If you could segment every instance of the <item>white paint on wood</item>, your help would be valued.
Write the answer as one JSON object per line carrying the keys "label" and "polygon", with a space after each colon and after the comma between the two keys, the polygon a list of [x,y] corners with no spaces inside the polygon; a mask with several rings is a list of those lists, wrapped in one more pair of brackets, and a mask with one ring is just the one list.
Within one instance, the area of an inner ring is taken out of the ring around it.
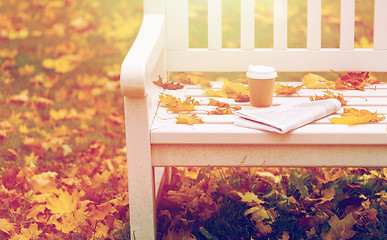
{"label": "white paint on wood", "polygon": [[200,144],[196,145],[186,145],[182,144],[174,145],[162,145],[152,145],[152,161],[154,165],[159,166],[237,166],[298,166],[302,167],[311,166],[343,166],[354,167],[359,166],[378,167],[386,165],[387,146],[378,145],[374,146],[370,145],[355,146],[347,145],[245,145],[234,145],[230,144],[222,145],[221,144],[209,145]]}
{"label": "white paint on wood", "polygon": [[148,90],[147,88],[155,68],[161,68],[157,65],[163,64],[164,73],[165,71],[165,18],[163,14],[145,14],[139,33],[134,43],[125,58],[122,64],[121,69],[120,81],[121,91],[124,96],[131,97],[142,97],[146,95]]}
{"label": "white paint on wood", "polygon": [[287,47],[287,0],[274,0],[273,17],[274,24],[273,39],[273,45],[274,49],[286,49]]}
{"label": "white paint on wood", "polygon": [[213,50],[218,50],[222,48],[222,9],[221,4],[222,6],[222,0],[208,0],[208,49]]}
{"label": "white paint on wood", "polygon": [[316,50],[320,49],[321,47],[321,0],[308,0],[307,5],[307,49]]}
{"label": "white paint on wood", "polygon": [[254,49],[255,43],[255,1],[253,0],[241,0],[241,49],[247,50]]}
{"label": "white paint on wood", "polygon": [[341,0],[341,12],[340,33],[340,48],[343,50],[352,50],[354,47],[354,40],[355,18],[355,0]]}
{"label": "white paint on wood", "polygon": [[147,98],[128,98],[124,98],[127,156],[129,193],[130,213],[131,239],[155,239],[155,225],[156,221],[155,212],[154,176],[151,162],[150,143],[148,115],[147,102]]}
{"label": "white paint on wood", "polygon": [[188,48],[188,36],[189,38],[188,29],[188,0],[166,0],[166,17],[167,29],[166,27],[167,33],[167,49],[179,50]]}
{"label": "white paint on wood", "polygon": [[374,22],[374,49],[379,50],[386,50],[387,48],[387,1],[385,0],[375,0]]}
{"label": "white paint on wood", "polygon": [[279,71],[293,72],[328,71],[357,71],[386,72],[387,50],[359,49],[355,49],[351,51],[336,49],[322,49],[318,51],[303,49],[296,49],[292,48],[286,50],[264,49],[255,49],[251,51],[245,51],[238,49],[223,49],[219,51],[210,51],[206,49],[190,49],[186,51],[169,51],[167,54],[167,69],[170,71],[184,71],[235,72],[243,72],[247,70],[247,66],[252,63],[257,64],[273,66]]}

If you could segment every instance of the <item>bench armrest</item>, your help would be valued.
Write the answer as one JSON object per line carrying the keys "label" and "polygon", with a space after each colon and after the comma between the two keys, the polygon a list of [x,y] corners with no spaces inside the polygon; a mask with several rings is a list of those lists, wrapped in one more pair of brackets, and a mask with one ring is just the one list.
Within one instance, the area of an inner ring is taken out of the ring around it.
{"label": "bench armrest", "polygon": [[143,97],[147,95],[147,85],[149,84],[152,73],[162,51],[165,47],[165,16],[162,14],[145,14],[142,22],[141,27],[136,39],[124,60],[121,67],[121,91],[124,96],[129,97]]}

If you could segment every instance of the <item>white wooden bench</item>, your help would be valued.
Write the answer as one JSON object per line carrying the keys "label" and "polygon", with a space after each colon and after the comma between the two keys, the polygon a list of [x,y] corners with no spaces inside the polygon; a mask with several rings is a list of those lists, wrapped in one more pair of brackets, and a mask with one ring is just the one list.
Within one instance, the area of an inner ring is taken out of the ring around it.
{"label": "white wooden bench", "polygon": [[[188,0],[144,0],[144,17],[138,36],[123,63],[121,71],[121,87],[125,102],[125,115],[129,184],[130,222],[132,239],[141,240],[155,239],[155,194],[162,178],[155,179],[155,169],[165,169],[157,167],[181,166],[387,166],[387,132],[385,123],[368,124],[352,126],[330,124],[328,120],[323,119],[284,135],[265,132],[235,126],[231,123],[235,116],[204,116],[204,123],[192,126],[184,125],[177,125],[173,119],[163,120],[155,115],[166,117],[168,113],[162,108],[158,108],[158,94],[160,88],[152,84],[160,74],[166,80],[168,72],[189,71],[230,72],[245,72],[249,63],[273,66],[280,72],[341,71],[356,71],[387,72],[387,0],[375,0],[374,19],[374,49],[354,49],[355,0],[341,0],[340,49],[321,49],[321,0],[308,0],[307,17],[307,47],[303,49],[287,48],[287,0],[274,0],[273,49],[254,48],[254,0],[241,0],[241,47],[237,49],[222,48],[221,14],[221,0],[208,0],[208,49],[191,49],[188,45]],[[377,90],[355,91],[343,91],[345,96],[362,96],[368,99],[352,98],[347,105],[387,113],[387,85],[378,85]],[[189,87],[172,93],[181,97],[190,95],[204,102],[205,97],[201,89]],[[299,96],[285,97],[275,97],[274,103],[278,104],[318,93],[312,90],[300,90]]]}

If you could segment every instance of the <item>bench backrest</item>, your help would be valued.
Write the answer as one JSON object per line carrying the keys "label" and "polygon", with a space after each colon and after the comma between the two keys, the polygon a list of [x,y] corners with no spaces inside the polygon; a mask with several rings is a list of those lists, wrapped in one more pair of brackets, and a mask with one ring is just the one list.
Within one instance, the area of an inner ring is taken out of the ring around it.
{"label": "bench backrest", "polygon": [[240,2],[241,13],[240,48],[222,48],[222,0],[208,0],[208,48],[193,49],[189,48],[188,13],[188,0],[144,0],[145,13],[166,13],[166,59],[167,71],[217,71],[222,72],[243,71],[247,69],[248,64],[261,64],[274,66],[279,71],[300,71],[304,72],[311,71],[362,71],[387,72],[387,0],[375,0],[373,39],[373,49],[362,49],[354,48],[355,8],[355,0],[341,0],[340,33],[340,47],[335,49],[329,48],[321,48],[321,0],[307,0],[307,48],[287,48],[287,32],[288,20],[287,16],[288,0],[273,0],[273,48],[255,48],[255,26],[255,0],[235,0]]}

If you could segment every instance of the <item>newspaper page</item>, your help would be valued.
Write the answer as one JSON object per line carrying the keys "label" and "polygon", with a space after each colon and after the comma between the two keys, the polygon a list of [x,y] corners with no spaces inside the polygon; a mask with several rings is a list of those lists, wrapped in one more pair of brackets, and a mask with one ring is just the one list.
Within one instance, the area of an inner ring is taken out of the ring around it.
{"label": "newspaper page", "polygon": [[238,126],[274,132],[283,134],[329,115],[338,111],[341,107],[341,103],[336,99],[325,99],[327,100],[311,101],[291,105],[287,104],[265,108],[258,108],[250,110],[241,110],[236,112],[236,115],[241,116],[233,123]]}

